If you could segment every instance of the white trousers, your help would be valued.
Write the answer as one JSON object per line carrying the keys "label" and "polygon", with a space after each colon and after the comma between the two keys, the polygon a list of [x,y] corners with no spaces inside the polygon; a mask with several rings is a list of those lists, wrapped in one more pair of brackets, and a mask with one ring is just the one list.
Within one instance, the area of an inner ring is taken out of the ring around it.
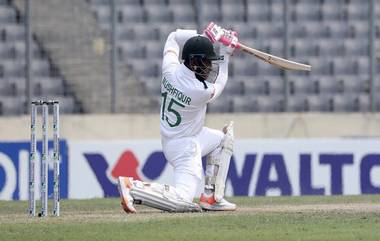
{"label": "white trousers", "polygon": [[187,201],[192,202],[201,183],[203,174],[202,165],[202,157],[210,153],[219,146],[225,134],[221,131],[203,127],[202,131],[197,135],[193,137],[180,138],[167,140],[162,140],[163,151],[165,156],[168,161],[174,168],[174,184],[175,190],[180,197]]}

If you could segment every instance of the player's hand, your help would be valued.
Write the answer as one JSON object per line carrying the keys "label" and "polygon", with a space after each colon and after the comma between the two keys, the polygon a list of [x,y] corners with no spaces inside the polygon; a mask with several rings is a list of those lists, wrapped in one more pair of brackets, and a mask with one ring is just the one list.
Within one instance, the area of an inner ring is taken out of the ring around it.
{"label": "player's hand", "polygon": [[233,31],[229,30],[226,30],[225,33],[218,41],[222,43],[221,52],[223,54],[225,54],[232,55],[235,49],[240,47],[238,41],[237,33]]}
{"label": "player's hand", "polygon": [[237,33],[236,31],[228,30],[224,30],[224,34],[220,37],[219,42],[220,42],[224,45],[233,48],[237,48],[239,47],[238,36],[237,38]]}
{"label": "player's hand", "polygon": [[204,31],[205,36],[209,38],[209,39],[213,44],[218,41],[219,41],[222,36],[223,36],[225,31],[221,27],[217,25],[213,22],[210,22]]}
{"label": "player's hand", "polygon": [[239,48],[238,38],[237,36],[237,32],[231,30],[227,30],[223,28],[212,22],[211,21],[204,31],[204,34],[209,38],[212,43],[219,42],[223,45],[225,46],[224,51],[222,52],[232,55],[233,52],[235,48]]}

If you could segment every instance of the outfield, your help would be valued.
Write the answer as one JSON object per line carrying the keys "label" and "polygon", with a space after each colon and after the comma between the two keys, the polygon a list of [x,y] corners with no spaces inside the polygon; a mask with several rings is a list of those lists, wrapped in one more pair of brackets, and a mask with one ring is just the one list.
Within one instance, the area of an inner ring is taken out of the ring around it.
{"label": "outfield", "polygon": [[210,240],[279,240],[283,241],[306,240],[380,240],[380,195],[375,196],[353,196],[345,197],[341,196],[325,197],[238,197],[230,199],[238,204],[239,210],[235,212],[211,212],[178,214],[162,213],[153,209],[140,207],[137,215],[127,215],[123,213],[119,205],[119,199],[67,200],[61,201],[61,218],[48,217],[44,219],[27,217],[27,202],[0,201],[0,240],[92,240],[128,240],[132,241],[161,240],[195,240],[199,241]]}

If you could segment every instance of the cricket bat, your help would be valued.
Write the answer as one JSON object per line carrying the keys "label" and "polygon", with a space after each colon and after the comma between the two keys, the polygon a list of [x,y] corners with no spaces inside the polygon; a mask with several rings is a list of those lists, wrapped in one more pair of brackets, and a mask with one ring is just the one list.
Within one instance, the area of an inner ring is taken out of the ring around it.
{"label": "cricket bat", "polygon": [[238,43],[237,48],[247,53],[251,54],[260,59],[268,63],[286,70],[308,71],[311,71],[311,66],[309,65],[304,64],[284,59],[255,49],[247,46],[241,43]]}

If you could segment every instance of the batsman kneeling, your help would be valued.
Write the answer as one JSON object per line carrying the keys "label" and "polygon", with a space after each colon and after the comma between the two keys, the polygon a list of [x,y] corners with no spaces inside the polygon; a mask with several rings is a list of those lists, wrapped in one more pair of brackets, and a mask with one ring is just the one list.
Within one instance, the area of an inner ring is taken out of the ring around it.
{"label": "batsman kneeling", "polygon": [[[236,33],[213,26],[205,29],[205,36],[197,34],[195,30],[186,30],[178,29],[174,32],[170,33],[165,44],[163,55],[161,93],[162,97],[160,121],[161,139],[164,154],[169,163],[174,167],[174,186],[155,183],[147,183],[127,177],[119,177],[118,184],[123,209],[128,213],[136,213],[135,204],[141,204],[169,212],[199,212],[203,210],[220,211],[231,211],[236,210],[236,205],[224,199],[225,184],[234,143],[233,128],[233,122],[229,123],[222,131],[211,129],[204,126],[207,104],[213,101],[222,93],[228,78],[228,62],[237,42]],[[193,202],[203,176],[202,157],[207,155],[207,160],[204,191],[201,195],[199,204]],[[221,42],[220,55],[216,54],[213,43]],[[179,62],[180,45],[182,47],[182,56],[183,63]]]}

